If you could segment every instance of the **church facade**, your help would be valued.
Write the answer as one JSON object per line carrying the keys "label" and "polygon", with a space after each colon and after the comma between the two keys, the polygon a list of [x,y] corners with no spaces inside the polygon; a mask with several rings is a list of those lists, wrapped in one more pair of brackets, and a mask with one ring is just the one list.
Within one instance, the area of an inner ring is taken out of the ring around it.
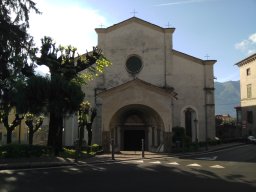
{"label": "church facade", "polygon": [[[206,138],[215,138],[215,132],[214,80],[213,67],[215,60],[203,60],[178,51],[173,49],[173,38],[174,28],[164,28],[135,17],[129,19],[114,25],[107,28],[97,28],[96,31],[98,35],[98,47],[102,49],[105,56],[111,61],[112,65],[105,70],[99,77],[89,83],[84,89],[87,98],[97,109],[97,116],[93,125],[93,143],[97,143],[102,144],[105,150],[109,150],[110,144],[110,140],[114,138],[115,150],[140,150],[141,144],[141,139],[144,139],[145,149],[149,151],[155,151],[160,150],[170,151],[172,144],[172,128],[177,126],[185,128],[186,135],[191,137],[192,141],[205,141]],[[72,145],[77,135],[77,129],[75,117],[68,117],[65,122],[64,141],[64,145]]]}

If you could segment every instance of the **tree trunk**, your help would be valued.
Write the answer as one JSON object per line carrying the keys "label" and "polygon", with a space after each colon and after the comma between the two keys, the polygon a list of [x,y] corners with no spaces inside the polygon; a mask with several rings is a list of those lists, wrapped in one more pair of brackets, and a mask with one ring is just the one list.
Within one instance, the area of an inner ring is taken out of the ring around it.
{"label": "tree trunk", "polygon": [[29,145],[33,145],[33,138],[34,132],[33,131],[33,127],[31,128],[29,128]]}
{"label": "tree trunk", "polygon": [[88,137],[88,146],[91,146],[92,136],[92,130],[91,126],[92,128],[92,123],[87,124],[87,125],[86,129],[87,127]]}
{"label": "tree trunk", "polygon": [[63,114],[54,112],[52,112],[51,111],[50,116],[49,128],[48,141],[47,145],[53,147],[55,154],[57,156],[62,148],[62,138],[63,120]]}
{"label": "tree trunk", "polygon": [[90,122],[89,124],[88,122],[86,127],[88,132],[88,145],[91,146],[92,138],[92,123],[93,123],[95,118],[97,114],[97,112],[96,108],[92,108],[91,111],[92,109],[91,120],[90,118]]}
{"label": "tree trunk", "polygon": [[33,127],[33,120],[31,119],[27,120],[25,120],[25,124],[28,126],[29,130],[28,138],[29,142],[29,145],[32,145],[33,143],[33,136],[34,132]]}
{"label": "tree trunk", "polygon": [[12,131],[9,127],[9,129],[7,129],[7,144],[13,143],[12,142]]}
{"label": "tree trunk", "polygon": [[81,126],[79,128],[79,146],[80,150],[81,150],[84,138],[84,128],[85,127]]}
{"label": "tree trunk", "polygon": [[20,118],[19,117],[17,113],[15,116],[15,118],[11,124],[9,126],[9,120],[8,120],[9,118],[8,117],[9,113],[7,112],[5,112],[3,118],[3,120],[2,120],[5,127],[6,127],[7,135],[7,144],[10,144],[12,141],[12,133],[16,126],[17,127],[19,124],[20,126],[21,121],[23,118],[24,117]]}
{"label": "tree trunk", "polygon": [[13,143],[12,142],[12,133],[13,129],[11,129],[10,125],[9,127],[9,123],[8,120],[9,122],[8,118],[9,120],[8,116],[8,112],[5,112],[3,118],[3,123],[6,129],[7,133],[7,144]]}

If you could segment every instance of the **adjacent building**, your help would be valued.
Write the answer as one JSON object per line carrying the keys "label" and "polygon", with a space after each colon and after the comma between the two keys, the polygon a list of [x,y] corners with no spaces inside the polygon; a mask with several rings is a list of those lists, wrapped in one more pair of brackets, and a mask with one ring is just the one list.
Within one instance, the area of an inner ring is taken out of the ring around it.
{"label": "adjacent building", "polygon": [[240,124],[242,128],[242,135],[245,136],[252,135],[256,135],[256,54],[254,54],[250,56],[235,64],[239,67],[240,73],[240,84],[241,98],[241,102],[239,107],[236,107],[238,124]]}

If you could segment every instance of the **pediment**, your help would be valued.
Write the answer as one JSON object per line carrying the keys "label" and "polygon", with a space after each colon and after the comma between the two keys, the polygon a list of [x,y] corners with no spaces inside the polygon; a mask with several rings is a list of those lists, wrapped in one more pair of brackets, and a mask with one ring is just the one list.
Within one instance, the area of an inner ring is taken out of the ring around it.
{"label": "pediment", "polygon": [[153,92],[156,94],[161,95],[165,97],[172,97],[175,99],[177,99],[177,94],[178,93],[174,92],[174,88],[162,88],[144,81],[140,79],[135,79],[125,83],[109,89],[99,93],[99,94],[96,95],[100,97],[100,98],[104,98],[109,96],[114,95],[117,93],[123,92],[128,90],[142,91],[146,93],[147,92]]}
{"label": "pediment", "polygon": [[173,33],[175,30],[175,28],[163,28],[159,26],[146,21],[136,17],[131,17],[133,18],[130,18],[121,22],[111,26],[107,28],[97,28],[95,29],[97,33],[103,33],[110,32],[124,26],[128,25],[132,23],[137,23],[146,27],[162,32],[169,32]]}

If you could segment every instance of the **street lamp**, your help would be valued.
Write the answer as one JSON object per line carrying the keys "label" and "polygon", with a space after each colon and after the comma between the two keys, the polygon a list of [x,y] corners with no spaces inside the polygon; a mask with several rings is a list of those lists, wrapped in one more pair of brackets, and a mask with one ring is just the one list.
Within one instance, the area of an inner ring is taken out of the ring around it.
{"label": "street lamp", "polygon": [[195,117],[194,121],[195,129],[195,142],[198,143],[197,127],[198,121]]}

